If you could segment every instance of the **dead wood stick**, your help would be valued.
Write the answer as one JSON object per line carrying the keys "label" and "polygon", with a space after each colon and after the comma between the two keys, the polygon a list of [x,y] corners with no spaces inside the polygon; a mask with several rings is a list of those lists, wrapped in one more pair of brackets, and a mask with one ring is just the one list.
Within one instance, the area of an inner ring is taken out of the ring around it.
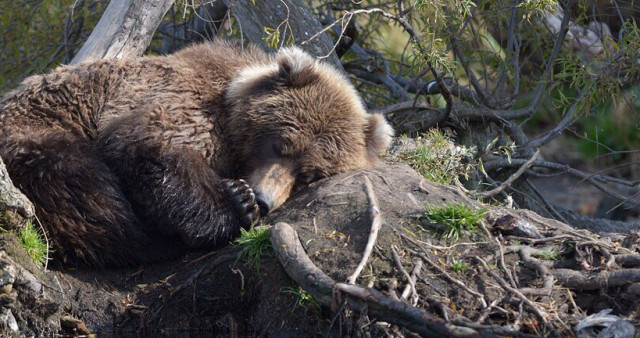
{"label": "dead wood stick", "polygon": [[488,229],[484,224],[484,222],[480,222],[480,226],[483,231],[489,240],[493,240],[496,244],[498,248],[499,258],[499,262],[500,266],[509,279],[512,287],[517,288],[517,284],[510,270],[506,266],[504,258],[504,251],[503,247],[498,238],[493,236]]}
{"label": "dead wood stick", "polygon": [[[414,287],[412,290],[411,284],[407,284],[404,289],[401,295],[401,299],[407,299],[408,296],[411,291],[416,292],[415,289],[415,283],[417,279],[417,277],[420,273],[423,265],[423,263],[422,259],[415,259],[413,260],[414,264],[414,268],[412,271],[411,275],[411,279],[413,282]],[[417,301],[418,294],[414,292],[414,296]],[[415,306],[418,302],[413,302],[411,303]]]}
{"label": "dead wood stick", "polygon": [[407,282],[411,289],[413,295],[417,295],[417,293],[415,287],[415,282],[404,268],[401,261],[396,249],[394,245],[391,245],[391,249],[393,258],[393,260],[398,269],[400,270],[407,280]]}
{"label": "dead wood stick", "polygon": [[446,271],[432,261],[427,257],[427,253],[425,249],[412,239],[408,237],[404,236],[403,237],[411,242],[424,252],[416,252],[417,255],[440,273],[450,282],[456,285],[462,289],[466,292],[478,298],[484,308],[486,308],[487,304],[484,298],[484,295],[469,288],[462,282],[449,275]]}
{"label": "dead wood stick", "polygon": [[[408,304],[393,300],[375,289],[342,283],[336,283],[321,270],[314,265],[304,250],[295,231],[290,225],[281,222],[272,227],[270,240],[279,261],[289,276],[323,305],[330,306],[334,303],[333,290],[339,291],[351,296],[347,302],[347,306],[357,311],[366,309],[370,315],[383,319],[387,322],[402,326],[423,336],[455,336],[461,333],[468,337],[481,337],[480,333],[475,330],[470,330],[464,327],[449,325],[441,319]],[[481,332],[483,337],[490,337],[495,336],[490,332]]]}
{"label": "dead wood stick", "polygon": [[518,288],[518,289],[523,295],[536,296],[550,296],[554,289],[550,288]]}
{"label": "dead wood stick", "polygon": [[496,299],[490,303],[482,312],[480,316],[480,317],[474,322],[481,325],[491,312],[491,311],[495,306],[503,300],[500,299]]}
{"label": "dead wood stick", "polygon": [[596,273],[584,273],[579,271],[567,269],[553,269],[551,272],[558,282],[562,285],[569,288],[583,290],[595,290],[603,288],[616,287],[636,282],[640,282],[640,269],[637,268],[633,269],[625,269],[613,271],[603,271]]}
{"label": "dead wood stick", "polygon": [[369,113],[374,113],[379,114],[386,115],[408,110],[415,110],[434,109],[428,102],[422,101],[416,101],[412,99],[412,100],[407,101],[389,105],[388,106],[376,109],[374,109]]}
{"label": "dead wood stick", "polygon": [[635,267],[640,266],[640,255],[638,254],[623,254],[621,255],[615,255],[615,262],[621,266],[624,267]]}
{"label": "dead wood stick", "polygon": [[540,311],[536,305],[519,291],[517,289],[510,287],[506,281],[501,277],[493,271],[489,269],[485,261],[479,257],[475,256],[476,261],[480,263],[488,274],[494,278],[504,289],[514,295],[530,307],[531,309],[545,325],[549,329],[553,331],[553,328],[549,324],[546,318]]}
{"label": "dead wood stick", "polygon": [[529,168],[537,158],[541,152],[537,149],[533,156],[528,160],[512,175],[505,181],[503,182],[497,187],[491,190],[479,193],[476,193],[477,196],[485,198],[492,197],[500,193],[507,188]]}
{"label": "dead wood stick", "polygon": [[452,321],[453,323],[469,327],[476,329],[483,329],[494,333],[500,336],[516,337],[529,338],[534,338],[539,337],[539,335],[527,334],[514,329],[512,325],[508,327],[496,325],[485,325],[478,323],[471,322],[464,318],[457,318]]}
{"label": "dead wood stick", "polygon": [[530,244],[539,244],[549,242],[562,240],[569,239],[576,240],[575,236],[569,235],[559,235],[557,236],[549,237],[538,239],[525,237],[515,236],[505,236],[504,239],[514,241],[519,241],[524,242]]}
{"label": "dead wood stick", "polygon": [[417,246],[423,245],[431,249],[442,251],[447,251],[459,246],[476,246],[480,244],[486,244],[489,243],[485,241],[471,242],[462,242],[454,244],[450,246],[440,246],[436,245],[416,239],[412,239],[400,232],[396,232],[397,234],[406,239],[411,241]]}
{"label": "dead wood stick", "polygon": [[364,183],[368,199],[370,204],[369,209],[369,213],[371,221],[371,228],[368,240],[361,261],[352,275],[347,278],[347,283],[351,284],[355,284],[356,279],[357,279],[367,263],[377,239],[378,233],[382,224],[382,219],[377,197],[374,192],[371,181],[366,174],[363,174]]}
{"label": "dead wood stick", "polygon": [[175,0],[111,0],[99,21],[84,45],[70,63],[75,64],[86,61],[93,61],[108,58],[124,58],[142,55],[146,49],[162,19],[173,4]]}
{"label": "dead wood stick", "polygon": [[[366,307],[368,313],[383,319],[388,322],[403,326],[426,337],[440,336],[467,337],[485,337],[486,335],[493,336],[493,334],[485,332],[481,336],[477,331],[461,326],[455,326],[447,324],[441,318],[436,318],[420,309],[414,307],[402,302],[397,301],[385,296],[380,292],[374,289],[360,286],[343,283],[336,283],[334,289],[356,298],[348,300],[348,304],[353,306],[359,310]],[[410,326],[414,321],[416,323],[424,322],[417,326]],[[375,315],[381,310],[384,312],[384,316]],[[352,304],[351,300],[357,300]],[[397,314],[403,314],[399,318]]]}
{"label": "dead wood stick", "polygon": [[440,267],[434,262],[429,259],[425,253],[418,253],[419,257],[420,257],[426,262],[440,273],[450,282],[456,285],[461,288],[466,292],[478,298],[484,309],[488,306],[484,298],[484,295],[469,288],[462,282],[448,274],[445,270]]}

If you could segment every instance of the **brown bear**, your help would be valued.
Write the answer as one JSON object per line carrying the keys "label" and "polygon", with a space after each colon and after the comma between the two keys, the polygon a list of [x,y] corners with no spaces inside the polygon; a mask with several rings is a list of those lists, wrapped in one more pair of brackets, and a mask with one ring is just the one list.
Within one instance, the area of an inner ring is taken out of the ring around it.
{"label": "brown bear", "polygon": [[297,187],[327,176],[353,169],[373,166],[389,144],[393,131],[382,116],[367,113],[353,86],[341,73],[295,47],[283,49],[275,55],[268,55],[255,47],[223,42],[212,42],[193,46],[171,55],[100,61],[60,67],[48,74],[30,77],[0,100],[0,153],[14,182],[35,203],[38,216],[53,243],[54,257],[68,263],[95,266],[123,266],[159,260],[185,248],[208,248],[226,244],[259,217],[280,206]]}

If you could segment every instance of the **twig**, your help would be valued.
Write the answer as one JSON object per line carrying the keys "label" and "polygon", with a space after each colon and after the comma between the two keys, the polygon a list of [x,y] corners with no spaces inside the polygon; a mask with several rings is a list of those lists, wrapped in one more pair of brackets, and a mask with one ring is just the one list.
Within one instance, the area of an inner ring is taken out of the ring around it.
{"label": "twig", "polygon": [[418,253],[418,256],[421,258],[440,273],[449,281],[454,284],[461,288],[466,292],[478,298],[483,307],[483,308],[487,308],[487,304],[485,300],[483,295],[469,288],[462,282],[451,276],[444,270],[426,256],[426,253]]}
{"label": "twig", "polygon": [[244,293],[245,287],[245,280],[244,275],[240,269],[232,268],[231,269],[232,273],[234,274],[238,274],[240,277],[240,290],[241,294]]}
{"label": "twig", "polygon": [[411,242],[423,251],[421,252],[416,252],[417,255],[444,276],[447,280],[461,288],[466,292],[478,298],[484,308],[488,307],[483,295],[475,291],[470,289],[462,282],[454,278],[427,257],[427,252],[423,247],[413,240],[405,236],[402,237]]}
{"label": "twig", "polygon": [[501,183],[498,187],[488,191],[476,193],[477,196],[485,198],[492,197],[500,193],[507,188],[526,171],[530,167],[540,154],[540,150],[536,148],[536,151],[531,158],[524,163],[518,170],[505,181]]}
{"label": "twig", "polygon": [[529,306],[534,313],[545,325],[548,328],[552,331],[554,331],[543,314],[540,311],[536,305],[519,291],[516,289],[509,286],[504,279],[491,270],[489,268],[484,260],[477,256],[475,256],[476,261],[482,265],[486,272],[494,278],[504,289],[508,291],[514,295],[522,301]]}
{"label": "twig", "polygon": [[[416,279],[417,281],[417,277],[420,273],[423,265],[423,263],[422,259],[415,259],[413,260],[414,264],[414,268],[411,274],[411,279],[415,285]],[[401,295],[401,299],[407,299],[408,296],[411,291],[416,292],[414,287],[412,290],[411,284],[407,284]],[[414,302],[412,302],[412,305],[416,306],[417,302],[418,295],[419,294],[415,293],[413,294],[414,298]]]}
{"label": "twig", "polygon": [[487,317],[491,312],[491,311],[495,306],[501,302],[501,300],[499,299],[495,299],[497,300],[492,301],[483,311],[480,316],[476,321],[476,323],[481,324],[482,324]]}
{"label": "twig", "polygon": [[603,257],[606,258],[605,268],[608,269],[612,268],[615,264],[616,263],[615,258],[606,248],[598,246],[598,248],[600,251]]}
{"label": "twig", "polygon": [[491,325],[484,325],[471,322],[464,318],[457,318],[452,321],[452,323],[465,326],[476,329],[481,330],[483,329],[494,333],[501,336],[513,337],[534,338],[539,337],[539,335],[535,335],[524,333],[513,329],[512,325],[507,326]]}
{"label": "twig", "polygon": [[581,116],[585,112],[580,112],[577,116],[575,112],[580,102],[584,99],[588,92],[585,91],[580,93],[578,97],[572,104],[561,121],[551,130],[533,140],[531,140],[527,146],[533,148],[540,148],[546,144],[567,128]]}
{"label": "twig", "polygon": [[440,246],[425,242],[420,240],[414,239],[412,239],[405,235],[406,234],[399,233],[400,236],[407,240],[412,242],[416,245],[419,246],[424,245],[430,248],[431,249],[442,251],[446,251],[454,248],[458,246],[476,246],[480,244],[484,244],[488,243],[483,241],[477,242],[462,242],[454,244],[450,246]]}
{"label": "twig", "polygon": [[[412,293],[415,296],[413,297],[417,296],[417,292],[415,288],[415,282],[407,272],[404,268],[394,245],[391,245],[391,250],[393,258],[393,260],[397,268],[400,270],[407,280],[407,282],[411,289]],[[401,298],[404,299],[406,298]]]}
{"label": "twig", "polygon": [[[583,178],[595,187],[606,194],[619,200],[632,201],[632,203],[640,202],[640,201],[635,201],[630,198],[608,188],[601,183],[615,182],[621,184],[629,185],[630,183],[623,180],[601,175],[594,175],[571,167],[571,166],[548,161],[536,160],[532,165],[535,167],[543,167],[556,170],[560,170],[577,177]],[[521,165],[527,161],[520,159],[512,159],[511,161],[501,158],[495,158],[484,162],[484,166],[486,170],[496,169],[498,168],[503,169],[506,167],[512,167]]]}
{"label": "twig", "polygon": [[424,101],[417,101],[411,100],[409,101],[401,102],[384,107],[372,110],[369,112],[373,113],[385,115],[403,111],[410,110],[419,109],[417,110],[424,109],[433,109],[429,103]]}
{"label": "twig", "polygon": [[374,192],[371,181],[366,174],[363,174],[364,183],[368,199],[370,204],[369,211],[370,217],[372,221],[371,228],[369,236],[362,259],[360,263],[352,275],[347,278],[347,283],[354,284],[356,280],[364,268],[371,254],[373,248],[377,239],[378,233],[382,224],[382,218],[377,198]]}
{"label": "twig", "polygon": [[45,258],[44,271],[46,272],[47,271],[48,263],[50,259],[49,256],[50,246],[48,237],[44,227],[37,216],[34,213],[34,217],[38,224],[45,240],[46,247]]}
{"label": "twig", "polygon": [[378,306],[390,310],[389,317],[382,317],[387,321],[393,318],[394,312],[405,313],[410,314],[415,317],[416,322],[424,322],[422,327],[406,327],[426,337],[441,336],[484,337],[487,333],[481,335],[475,330],[460,326],[456,326],[444,323],[442,319],[436,318],[419,309],[391,299],[385,296],[377,290],[343,283],[335,283],[334,289],[358,299],[365,300],[368,305],[369,312],[373,312]]}
{"label": "twig", "polygon": [[569,301],[570,301],[574,308],[574,311],[579,314],[583,315],[586,313],[576,304],[572,294],[572,291],[569,289],[567,289],[566,288]]}
{"label": "twig", "polygon": [[504,252],[503,247],[499,239],[491,235],[490,231],[487,228],[483,222],[481,222],[480,227],[488,238],[492,239],[496,244],[498,248],[500,266],[507,276],[508,277],[512,287],[517,288],[517,284],[510,271],[506,266],[504,258]]}
{"label": "twig", "polygon": [[510,21],[508,27],[508,37],[506,47],[507,49],[505,61],[502,63],[496,87],[491,94],[492,96],[501,95],[503,91],[507,73],[507,65],[513,63],[513,70],[514,82],[512,96],[516,96],[519,89],[519,72],[517,71],[518,67],[518,60],[519,52],[517,40],[514,30],[516,26],[517,14],[519,7],[520,0],[514,0],[511,12]]}

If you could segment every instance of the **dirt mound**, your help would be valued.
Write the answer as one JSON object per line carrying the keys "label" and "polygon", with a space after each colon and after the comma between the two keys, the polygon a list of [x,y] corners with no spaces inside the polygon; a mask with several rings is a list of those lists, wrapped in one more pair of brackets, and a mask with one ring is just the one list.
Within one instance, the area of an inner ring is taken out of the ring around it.
{"label": "dirt mound", "polygon": [[[371,302],[383,300],[419,314],[448,330],[453,329],[470,334],[527,335],[575,334],[575,327],[586,315],[613,308],[607,323],[613,323],[620,317],[638,323],[638,272],[637,234],[608,234],[592,235],[527,211],[480,205],[458,193],[455,188],[428,182],[405,165],[386,165],[374,170],[352,172],[317,182],[297,192],[286,204],[265,220],[265,224],[287,223],[295,229],[308,257],[335,283],[345,282],[358,265],[369,240],[372,221],[371,196],[365,187],[365,176],[371,181],[382,222],[372,253],[355,283],[383,293],[368,292],[369,299],[359,300],[357,295],[336,291],[336,284],[329,285],[329,294],[310,290],[314,300],[298,288],[298,282],[289,277],[275,255],[262,256],[259,269],[236,259],[239,247],[231,246],[212,252],[194,252],[176,261],[130,269],[106,270],[53,270],[45,273],[29,262],[9,234],[1,242],[4,253],[0,258],[4,267],[14,266],[12,289],[0,297],[3,311],[10,310],[22,332],[44,333],[58,331],[70,316],[81,320],[93,332],[159,336],[204,334],[275,335],[408,335],[411,324],[401,311],[376,318],[372,313],[385,313],[385,308]],[[424,218],[425,206],[438,207],[446,204],[466,206],[472,210],[488,209],[483,224],[474,230],[461,231],[457,241],[443,238],[443,227]],[[362,301],[357,308],[346,299]],[[435,330],[442,335],[451,332]]]}

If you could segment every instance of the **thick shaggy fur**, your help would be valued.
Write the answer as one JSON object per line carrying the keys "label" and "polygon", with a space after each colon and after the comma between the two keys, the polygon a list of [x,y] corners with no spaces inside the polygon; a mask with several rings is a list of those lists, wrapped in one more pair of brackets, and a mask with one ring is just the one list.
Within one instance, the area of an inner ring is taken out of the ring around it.
{"label": "thick shaggy fur", "polygon": [[[193,46],[170,56],[104,61],[61,67],[46,75],[30,77],[16,90],[4,96],[0,102],[0,152],[14,181],[33,202],[49,236],[53,240],[55,257],[68,263],[94,266],[129,265],[161,259],[184,245],[195,248],[225,244],[250,223],[259,204],[263,214],[281,205],[297,185],[348,170],[375,165],[380,153],[386,150],[393,131],[382,117],[367,114],[354,89],[344,77],[329,66],[318,62],[297,48],[286,49],[272,57],[255,48],[217,42]],[[241,184],[224,182],[245,178],[252,190]]]}

